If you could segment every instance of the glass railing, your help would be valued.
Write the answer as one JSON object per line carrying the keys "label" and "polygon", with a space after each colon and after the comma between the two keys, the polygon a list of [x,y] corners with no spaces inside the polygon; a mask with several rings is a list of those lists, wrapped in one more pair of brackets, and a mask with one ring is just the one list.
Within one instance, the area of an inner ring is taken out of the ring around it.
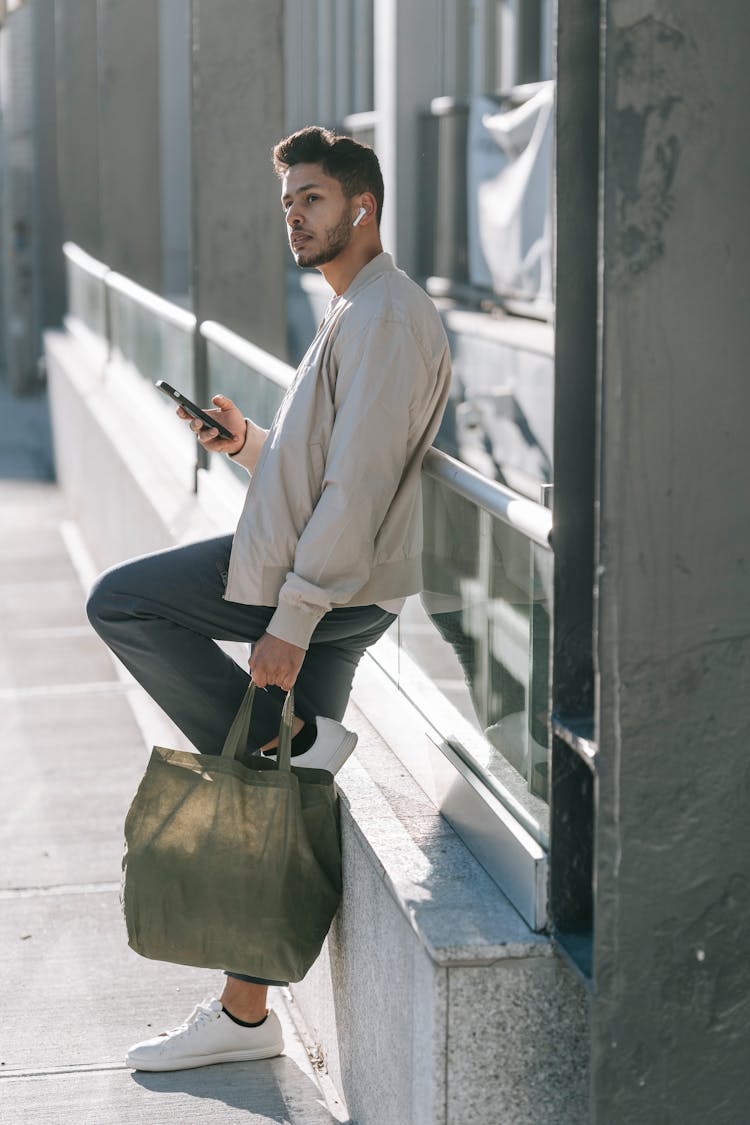
{"label": "glass railing", "polygon": [[[482,479],[475,481],[465,467],[432,450],[423,477],[425,543],[423,593],[409,600],[395,627],[399,652],[399,686],[417,704],[423,696],[418,687],[425,677],[438,686],[440,701],[428,717],[444,738],[522,822],[540,844],[548,843],[548,774],[547,695],[552,574],[548,511]],[[455,485],[468,482],[478,485],[473,496]]]}
{"label": "glass railing", "polygon": [[71,331],[86,338],[89,343],[106,351],[109,337],[106,284],[105,280],[110,271],[107,266],[87,254],[74,244],[66,242],[64,249],[67,289],[67,310],[66,323]]}
{"label": "glass railing", "polygon": [[193,314],[158,296],[118,274],[110,273],[106,280],[109,303],[111,357],[113,361],[126,362],[145,379],[154,382],[159,379],[164,379],[178,388],[189,397],[195,397],[194,362],[194,336],[196,320]]}
{"label": "glass railing", "polygon": [[194,337],[196,320],[193,314],[110,269],[70,242],[64,245],[68,293],[68,325],[77,331],[83,331],[104,348],[110,361],[126,363],[146,380],[153,381],[162,378],[173,383],[189,396],[194,392]]}
{"label": "glass railing", "polygon": [[270,427],[294,373],[293,368],[215,322],[208,321],[201,324],[201,333],[206,341],[209,397],[221,392],[239,403],[247,403],[252,412],[253,420],[265,428]]}
{"label": "glass railing", "polygon": [[[206,342],[206,363],[208,399],[218,393],[226,395],[247,411],[258,425],[269,428],[295,371],[291,367],[217,323],[208,321],[202,324],[200,331]],[[247,480],[247,471],[232,462],[228,462],[233,472],[244,484]]]}

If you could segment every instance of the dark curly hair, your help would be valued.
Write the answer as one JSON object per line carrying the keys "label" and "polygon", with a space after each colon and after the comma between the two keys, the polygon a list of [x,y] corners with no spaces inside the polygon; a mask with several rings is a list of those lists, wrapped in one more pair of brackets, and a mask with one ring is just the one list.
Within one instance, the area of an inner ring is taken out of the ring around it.
{"label": "dark curly hair", "polygon": [[282,178],[291,166],[303,163],[320,164],[325,173],[339,182],[345,195],[349,198],[360,192],[368,191],[374,195],[377,207],[376,218],[379,227],[382,212],[384,193],[383,179],[378,159],[372,148],[346,136],[338,135],[322,127],[309,126],[279,141],[273,148],[273,166],[278,177]]}

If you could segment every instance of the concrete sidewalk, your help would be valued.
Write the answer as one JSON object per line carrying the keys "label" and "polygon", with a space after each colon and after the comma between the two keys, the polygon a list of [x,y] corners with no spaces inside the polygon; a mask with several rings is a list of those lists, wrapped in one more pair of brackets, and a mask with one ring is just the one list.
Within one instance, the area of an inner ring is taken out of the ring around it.
{"label": "concrete sidewalk", "polygon": [[67,522],[62,498],[54,484],[1,480],[0,485],[0,714],[2,781],[0,800],[0,957],[0,1120],[5,1125],[72,1123],[94,1125],[231,1122],[324,1125],[348,1120],[325,1078],[318,1082],[295,1024],[294,1003],[285,991],[271,998],[285,1028],[286,1054],[278,1059],[157,1075],[133,1073],[123,1065],[127,1045],[183,1020],[198,1001],[221,990],[221,974],[144,961],[128,949],[119,903],[123,819],[151,750],[135,717],[149,707],[138,687],[120,678],[114,663],[85,621],[75,528]]}

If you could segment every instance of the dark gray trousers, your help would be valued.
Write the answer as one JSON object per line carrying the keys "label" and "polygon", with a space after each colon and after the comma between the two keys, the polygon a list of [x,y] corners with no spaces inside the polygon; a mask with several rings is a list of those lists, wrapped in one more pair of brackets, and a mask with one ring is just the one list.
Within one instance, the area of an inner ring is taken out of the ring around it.
{"label": "dark gray trousers", "polygon": [[[201,753],[219,754],[231,722],[247,689],[250,675],[214,642],[223,641],[255,642],[264,634],[275,607],[250,606],[222,599],[233,536],[224,536],[147,555],[114,567],[102,574],[92,588],[87,607],[90,623],[126,667]],[[295,713],[307,722],[319,715],[340,720],[346,708],[356,667],[366,648],[375,642],[395,619],[394,615],[372,605],[334,609],[325,615],[314,632],[295,687]],[[263,745],[277,735],[284,694],[278,687],[255,693],[250,749]]]}
{"label": "dark gray trousers", "polygon": [[[144,556],[114,567],[102,574],[93,586],[86,609],[94,629],[200,753],[219,754],[232,721],[247,688],[250,674],[221,649],[216,641],[254,642],[264,634],[275,607],[249,606],[223,599],[233,536],[224,536]],[[319,715],[340,721],[346,708],[356,668],[367,647],[376,642],[395,619],[394,615],[372,605],[334,609],[326,614],[315,629],[295,686],[295,713],[307,722]],[[255,693],[249,751],[255,750],[277,735],[285,693],[274,687]],[[279,984],[255,978],[232,974],[242,979]]]}

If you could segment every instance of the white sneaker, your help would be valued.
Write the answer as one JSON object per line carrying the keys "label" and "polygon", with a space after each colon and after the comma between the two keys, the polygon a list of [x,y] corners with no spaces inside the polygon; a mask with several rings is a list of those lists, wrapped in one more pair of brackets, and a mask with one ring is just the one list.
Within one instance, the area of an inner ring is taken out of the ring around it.
{"label": "white sneaker", "polygon": [[127,1054],[126,1065],[142,1071],[172,1071],[203,1066],[217,1063],[263,1059],[277,1056],[283,1051],[283,1039],[280,1021],[272,1009],[260,1026],[249,1028],[238,1025],[224,1012],[221,1002],[215,997],[196,1006],[187,1021],[173,1030],[132,1046]]}
{"label": "white sneaker", "polygon": [[[358,736],[336,721],[325,717],[316,717],[317,736],[311,747],[303,753],[291,758],[292,766],[324,769],[334,774],[341,769],[355,748]],[[275,751],[266,751],[264,756],[275,758]]]}

